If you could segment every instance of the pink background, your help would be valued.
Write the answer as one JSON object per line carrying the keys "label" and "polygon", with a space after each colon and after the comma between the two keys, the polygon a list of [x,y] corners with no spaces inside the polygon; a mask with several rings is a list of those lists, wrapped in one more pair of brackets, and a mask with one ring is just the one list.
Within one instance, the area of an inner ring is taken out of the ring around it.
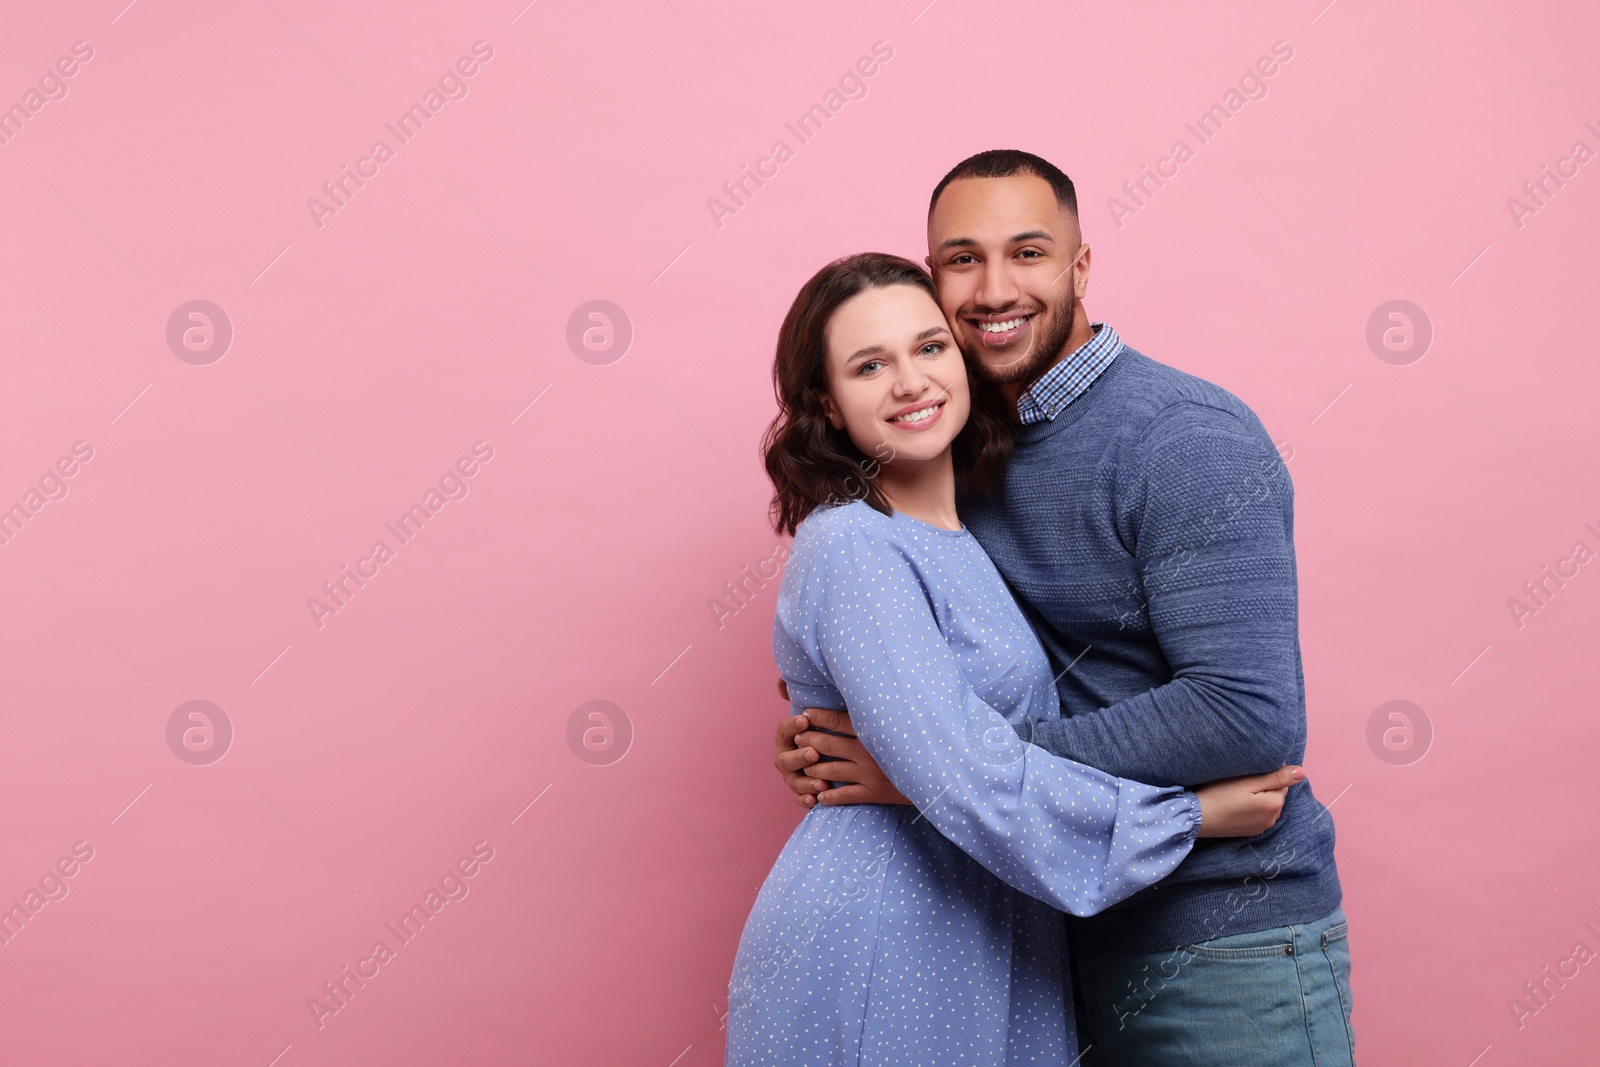
{"label": "pink background", "polygon": [[[1293,454],[1310,728],[1309,773],[1338,822],[1362,1063],[1575,1064],[1600,1040],[1600,964],[1584,966],[1519,1027],[1507,1002],[1583,943],[1600,952],[1600,850],[1594,787],[1600,563],[1589,563],[1519,628],[1506,601],[1582,541],[1600,551],[1593,327],[1600,162],[1589,162],[1519,227],[1506,201],[1600,125],[1594,14],[1550,3],[1148,5],[936,2],[743,4],[726,0],[340,5],[295,1],[99,0],[29,7],[0,38],[0,104],[18,101],[79,39],[94,53],[0,150],[6,238],[0,245],[0,507],[19,502],[78,440],[94,453],[0,550],[5,695],[0,906],[20,901],[79,840],[94,853],[0,950],[0,1063],[717,1065],[728,973],[745,913],[798,815],[772,770],[771,582],[719,628],[709,602],[774,551],[756,442],[773,409],[768,375],[776,325],[801,281],[829,258],[870,248],[922,257],[925,199],[942,172],[973,150],[1019,146],[1052,158],[1076,179],[1095,267],[1087,307],[1146,353],[1233,389]],[[306,1001],[361,958],[478,841],[494,858],[321,1027]],[[1421,360],[1394,366],[1368,348],[1368,317],[1396,298],[1421,306],[1435,335]],[[195,298],[221,306],[235,334],[223,358],[197,366],[168,348],[167,319]],[[191,699],[220,706],[235,734],[224,758],[200,767],[168,747],[168,719]],[[894,53],[809,144],[784,130],[879,40]],[[1184,130],[1279,40],[1294,53],[1209,144]],[[633,735],[622,759],[596,766],[567,731],[578,706],[598,698],[621,708]],[[481,39],[494,53],[408,144],[384,130]],[[566,340],[569,315],[597,298],[624,309],[631,347],[581,360]],[[493,455],[404,546],[385,530],[481,440]],[[319,629],[306,602],[382,537],[396,553]],[[1182,137],[1195,156],[1119,227],[1106,201]],[[395,154],[319,228],[306,202],[382,137]],[[782,138],[795,154],[719,228],[706,202]],[[1422,708],[1434,738],[1394,754],[1367,739],[1374,710],[1397,698]]]}

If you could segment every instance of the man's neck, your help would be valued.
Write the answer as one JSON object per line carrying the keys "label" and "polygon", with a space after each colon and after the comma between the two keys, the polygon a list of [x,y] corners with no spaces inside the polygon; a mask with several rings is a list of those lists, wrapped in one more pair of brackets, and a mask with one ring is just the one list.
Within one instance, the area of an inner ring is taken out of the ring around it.
{"label": "man's neck", "polygon": [[1077,308],[1078,313],[1068,337],[1054,357],[1025,379],[1009,383],[1002,383],[999,387],[1001,394],[1006,398],[1008,412],[1014,422],[1020,422],[1018,403],[1020,396],[1064,359],[1081,348],[1093,338],[1094,332],[1088,317],[1081,304]]}

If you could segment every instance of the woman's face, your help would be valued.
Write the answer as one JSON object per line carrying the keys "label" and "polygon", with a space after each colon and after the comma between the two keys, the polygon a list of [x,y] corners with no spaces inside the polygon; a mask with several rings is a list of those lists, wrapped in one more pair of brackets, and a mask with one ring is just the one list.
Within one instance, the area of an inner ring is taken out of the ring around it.
{"label": "woman's face", "polygon": [[828,391],[822,407],[835,428],[844,429],[863,454],[882,463],[931,460],[943,454],[969,418],[970,398],[966,367],[940,308],[931,296],[916,286],[903,284],[865,290],[839,306],[828,323],[826,364]]}

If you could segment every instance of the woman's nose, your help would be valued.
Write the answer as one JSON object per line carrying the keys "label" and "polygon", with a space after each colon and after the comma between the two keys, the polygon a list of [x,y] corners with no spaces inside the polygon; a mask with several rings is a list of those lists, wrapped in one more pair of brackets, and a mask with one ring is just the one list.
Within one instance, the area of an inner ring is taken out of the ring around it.
{"label": "woman's nose", "polygon": [[895,386],[897,394],[909,397],[914,396],[924,391],[929,381],[928,376],[913,362],[903,366],[896,376]]}

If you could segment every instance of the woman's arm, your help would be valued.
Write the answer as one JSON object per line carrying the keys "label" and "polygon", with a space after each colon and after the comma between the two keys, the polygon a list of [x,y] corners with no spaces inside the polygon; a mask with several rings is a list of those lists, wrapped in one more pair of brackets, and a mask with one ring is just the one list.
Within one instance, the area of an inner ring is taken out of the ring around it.
{"label": "woman's arm", "polygon": [[[779,723],[775,736],[775,764],[803,808],[861,803],[911,805],[856,737],[847,712],[823,708],[807,708]],[[1289,787],[1306,778],[1302,767],[1287,765],[1274,772],[1225,779],[1193,787],[1203,812],[1198,838],[1252,837],[1270,829],[1280,816]],[[780,694],[790,700],[780,681]]]}
{"label": "woman's arm", "polygon": [[829,531],[817,548],[793,609],[797,641],[826,670],[847,706],[855,732],[894,784],[941,833],[1007,884],[1077,916],[1093,914],[1168,875],[1190,851],[1201,821],[1200,803],[1193,793],[1125,780],[1047,753],[1020,740],[1005,719],[972,691],[942,633],[911,562],[894,547],[858,528],[842,527]]}
{"label": "woman's arm", "polygon": [[795,795],[796,803],[805,810],[820,803],[831,806],[865,803],[910,806],[910,800],[900,793],[856,737],[847,712],[818,708],[807,708],[790,714],[778,723],[774,737],[775,749],[774,765]]}

